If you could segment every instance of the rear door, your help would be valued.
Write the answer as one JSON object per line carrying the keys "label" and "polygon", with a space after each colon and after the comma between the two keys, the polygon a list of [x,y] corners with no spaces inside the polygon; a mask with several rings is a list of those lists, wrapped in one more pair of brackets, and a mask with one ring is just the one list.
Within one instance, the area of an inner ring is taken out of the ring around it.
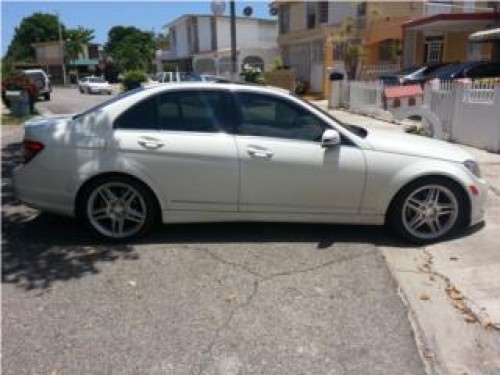
{"label": "rear door", "polygon": [[239,185],[239,169],[237,151],[234,136],[225,131],[231,124],[231,110],[228,106],[227,93],[223,90],[177,90],[165,92],[140,102],[121,115],[115,122],[115,137],[118,141],[120,151],[124,153],[135,163],[139,163],[163,190],[169,210],[218,211],[236,211]]}

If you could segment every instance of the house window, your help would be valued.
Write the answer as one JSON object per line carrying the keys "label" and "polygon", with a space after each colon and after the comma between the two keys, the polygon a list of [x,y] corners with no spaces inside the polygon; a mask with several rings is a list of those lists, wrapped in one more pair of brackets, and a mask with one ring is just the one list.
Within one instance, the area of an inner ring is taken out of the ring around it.
{"label": "house window", "polygon": [[290,9],[288,5],[281,5],[279,9],[279,29],[280,34],[285,34],[289,32],[290,18]]}
{"label": "house window", "polygon": [[260,56],[251,55],[246,57],[245,57],[243,61],[243,66],[245,66],[247,64],[254,68],[258,68],[262,71],[264,71],[265,66],[264,61]]}
{"label": "house window", "polygon": [[170,38],[171,46],[172,50],[176,51],[176,29],[177,28],[174,27],[170,28]]}
{"label": "house window", "polygon": [[425,37],[424,48],[424,62],[429,63],[438,63],[442,62],[444,40],[443,36],[429,36]]}
{"label": "house window", "polygon": [[211,26],[210,24],[211,30],[211,50],[215,51],[216,49],[217,51],[217,34],[216,21],[216,17],[211,17]]}
{"label": "house window", "polygon": [[321,24],[328,23],[328,14],[329,2],[327,1],[321,1],[319,2],[318,3],[318,11],[319,23]]}
{"label": "house window", "polygon": [[367,7],[367,2],[366,1],[359,3],[357,6],[357,15],[360,16],[364,16],[366,15]]}
{"label": "house window", "polygon": [[307,28],[310,29],[314,28],[316,25],[316,3],[314,2],[308,2],[306,3],[307,9]]}
{"label": "house window", "polygon": [[198,19],[197,17],[193,17],[192,20],[193,40],[193,45],[194,53],[200,52],[199,51],[199,46],[198,27]]}

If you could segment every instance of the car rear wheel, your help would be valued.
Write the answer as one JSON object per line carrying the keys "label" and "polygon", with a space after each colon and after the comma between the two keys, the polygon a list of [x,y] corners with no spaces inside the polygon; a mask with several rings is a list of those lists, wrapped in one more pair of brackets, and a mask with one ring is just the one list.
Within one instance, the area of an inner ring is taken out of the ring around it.
{"label": "car rear wheel", "polygon": [[389,212],[389,224],[404,238],[418,244],[425,244],[435,242],[450,236],[466,222],[466,198],[463,192],[457,184],[446,179],[436,177],[419,180],[405,187],[396,197]]}
{"label": "car rear wheel", "polygon": [[156,202],[150,191],[142,184],[125,176],[115,176],[97,179],[88,185],[83,192],[79,207],[79,213],[83,218],[90,229],[99,236],[111,240],[120,241],[133,239],[146,233],[155,223],[157,209]]}

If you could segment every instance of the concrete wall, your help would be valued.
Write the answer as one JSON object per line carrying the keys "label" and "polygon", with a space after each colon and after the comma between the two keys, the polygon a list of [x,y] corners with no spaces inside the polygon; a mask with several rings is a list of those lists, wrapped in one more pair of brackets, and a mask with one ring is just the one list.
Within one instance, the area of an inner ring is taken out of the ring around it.
{"label": "concrete wall", "polygon": [[200,52],[207,51],[211,50],[211,21],[210,17],[198,17],[198,32],[199,48]]}
{"label": "concrete wall", "polygon": [[290,10],[290,32],[304,30],[306,29],[306,2],[292,2],[289,4]]}
{"label": "concrete wall", "polygon": [[345,18],[350,17],[355,18],[357,14],[357,6],[355,2],[349,1],[335,1],[333,2],[329,2],[328,19],[328,24],[334,25],[342,23]]}
{"label": "concrete wall", "polygon": [[[277,26],[275,23],[270,24],[265,22],[260,22],[256,20],[248,19],[237,19],[236,32],[237,49],[256,47],[260,47],[264,48],[276,46]],[[230,27],[230,18],[219,18],[217,21],[217,46],[218,50],[231,48]]]}
{"label": "concrete wall", "polygon": [[366,14],[368,19],[377,18],[410,16],[415,18],[419,17],[423,15],[423,2],[415,1],[404,1],[384,2],[368,1],[367,4],[367,10]]}
{"label": "concrete wall", "polygon": [[177,39],[175,53],[176,57],[185,57],[189,55],[189,50],[187,32],[187,25],[185,22],[181,22],[183,23],[180,23],[175,26],[176,32],[176,41]]}
{"label": "concrete wall", "polygon": [[449,33],[445,35],[445,41],[443,58],[443,62],[467,61],[467,54],[468,36],[471,32],[458,32],[456,33]]}

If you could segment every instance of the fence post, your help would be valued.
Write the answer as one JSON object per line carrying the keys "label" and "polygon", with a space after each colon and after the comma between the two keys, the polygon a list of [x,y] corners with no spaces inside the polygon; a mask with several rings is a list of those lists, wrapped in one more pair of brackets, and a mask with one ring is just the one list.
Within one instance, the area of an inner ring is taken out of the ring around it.
{"label": "fence post", "polygon": [[457,132],[457,128],[461,128],[463,125],[462,115],[462,111],[464,103],[465,95],[467,95],[469,90],[471,89],[470,84],[456,83],[451,83],[452,100],[450,102],[451,106],[452,105],[449,128],[449,134],[448,136],[450,140],[456,141],[455,136]]}

